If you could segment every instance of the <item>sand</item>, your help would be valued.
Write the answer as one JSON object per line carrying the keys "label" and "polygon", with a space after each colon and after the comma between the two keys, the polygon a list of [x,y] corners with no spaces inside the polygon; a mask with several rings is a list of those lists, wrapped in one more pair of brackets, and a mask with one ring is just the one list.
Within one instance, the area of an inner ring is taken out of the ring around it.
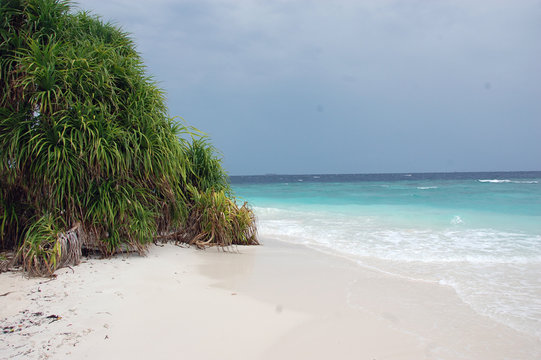
{"label": "sand", "polygon": [[452,288],[433,283],[418,282],[392,276],[361,267],[347,259],[263,238],[264,246],[235,248],[238,252],[225,253],[215,249],[199,250],[171,245],[153,246],[146,257],[124,255],[109,259],[86,259],[79,266],[59,270],[55,279],[28,279],[15,272],[0,274],[0,358],[41,359],[87,359],[104,358],[127,359],[369,359],[541,359],[541,341],[476,313],[458,298]]}

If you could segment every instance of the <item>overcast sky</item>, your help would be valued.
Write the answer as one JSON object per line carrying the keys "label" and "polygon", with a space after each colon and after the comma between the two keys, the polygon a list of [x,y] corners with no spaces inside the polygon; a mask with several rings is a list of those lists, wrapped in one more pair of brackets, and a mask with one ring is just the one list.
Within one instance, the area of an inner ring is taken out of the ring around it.
{"label": "overcast sky", "polygon": [[541,1],[519,0],[405,0],[399,1],[371,0],[279,0],[275,1],[237,0],[82,0],[77,7],[92,11],[131,33],[151,73],[166,92],[171,115],[180,117],[208,134],[223,155],[225,168],[233,175],[277,173],[284,174],[526,170],[541,170]]}

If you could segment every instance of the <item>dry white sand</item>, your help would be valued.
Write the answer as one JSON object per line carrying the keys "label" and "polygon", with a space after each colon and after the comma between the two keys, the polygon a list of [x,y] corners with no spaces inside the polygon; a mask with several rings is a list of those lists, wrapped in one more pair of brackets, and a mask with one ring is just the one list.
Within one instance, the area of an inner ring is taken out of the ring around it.
{"label": "dry white sand", "polygon": [[202,251],[170,245],[162,247],[153,246],[146,258],[133,255],[104,260],[86,259],[80,266],[58,270],[56,279],[25,279],[18,273],[0,273],[0,358],[41,359],[87,359],[104,358],[127,359],[330,359],[541,359],[541,343],[538,339],[514,330],[475,313],[457,297],[452,289],[438,284],[415,282],[364,269],[345,259],[265,239],[264,246],[238,248],[239,253],[225,253],[212,249]]}

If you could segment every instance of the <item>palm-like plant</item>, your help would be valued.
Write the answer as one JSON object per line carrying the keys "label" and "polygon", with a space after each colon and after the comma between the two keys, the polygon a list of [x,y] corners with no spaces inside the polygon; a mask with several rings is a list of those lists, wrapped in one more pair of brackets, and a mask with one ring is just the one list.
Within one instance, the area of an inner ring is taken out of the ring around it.
{"label": "palm-like plant", "polygon": [[54,244],[51,228],[60,233],[78,223],[85,236],[83,246],[109,255],[121,249],[134,248],[143,251],[156,234],[185,232],[187,220],[195,209],[196,192],[224,191],[231,196],[225,173],[206,138],[195,138],[191,143],[185,139],[194,135],[193,131],[169,117],[162,92],[146,74],[142,61],[128,35],[116,27],[84,12],[71,14],[68,0],[2,0],[0,8],[0,249],[20,248],[25,257],[34,259],[31,249],[39,249],[43,264],[32,268],[52,272],[59,262],[62,247]]}

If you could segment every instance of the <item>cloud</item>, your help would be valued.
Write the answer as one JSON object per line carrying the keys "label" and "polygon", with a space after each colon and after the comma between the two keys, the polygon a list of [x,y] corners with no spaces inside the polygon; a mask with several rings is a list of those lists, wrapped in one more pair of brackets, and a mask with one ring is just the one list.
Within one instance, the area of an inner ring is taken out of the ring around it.
{"label": "cloud", "polygon": [[[399,78],[412,73],[421,72],[437,65],[450,66],[454,64],[464,70],[471,68],[476,72],[480,61],[488,62],[482,67],[491,66],[496,59],[487,60],[504,52],[519,53],[525,45],[513,32],[521,27],[523,14],[520,4],[497,1],[434,1],[336,1],[331,4],[327,1],[226,1],[222,0],[174,1],[161,0],[151,3],[107,0],[91,2],[94,7],[105,14],[114,14],[114,19],[136,36],[141,50],[150,60],[160,57],[159,61],[181,66],[197,82],[209,73],[218,80],[251,85],[278,78],[330,77],[334,79],[346,76],[364,76],[368,73],[389,73],[391,78]],[[512,37],[515,41],[502,44],[500,40]],[[373,81],[383,81],[386,77],[378,76]]]}
{"label": "cloud", "polygon": [[[107,19],[112,19],[132,34],[150,70],[167,92],[172,113],[181,115],[212,135],[217,145],[226,155],[226,163],[234,171],[245,168],[245,155],[235,147],[241,138],[253,147],[253,157],[262,156],[260,151],[289,154],[290,161],[272,161],[272,155],[255,172],[280,172],[281,167],[295,170],[294,152],[321,154],[319,140],[325,144],[329,157],[320,156],[322,171],[341,155],[366,152],[375,147],[383,149],[379,162],[393,171],[397,165],[393,152],[412,160],[430,146],[430,155],[419,167],[426,170],[443,170],[446,163],[464,164],[452,158],[451,149],[459,143],[465,148],[473,150],[484,137],[488,147],[494,150],[483,163],[497,163],[497,158],[506,159],[506,164],[534,164],[533,160],[520,158],[519,151],[498,149],[492,139],[515,139],[516,148],[541,149],[533,134],[541,132],[540,118],[541,74],[539,70],[541,5],[538,1],[460,0],[417,1],[413,0],[316,0],[310,1],[210,0],[134,2],[125,0],[94,0],[87,5]],[[350,171],[371,171],[377,159],[368,164],[358,163]],[[318,158],[300,157],[312,170],[318,166]],[[470,170],[484,165],[473,156]]]}

